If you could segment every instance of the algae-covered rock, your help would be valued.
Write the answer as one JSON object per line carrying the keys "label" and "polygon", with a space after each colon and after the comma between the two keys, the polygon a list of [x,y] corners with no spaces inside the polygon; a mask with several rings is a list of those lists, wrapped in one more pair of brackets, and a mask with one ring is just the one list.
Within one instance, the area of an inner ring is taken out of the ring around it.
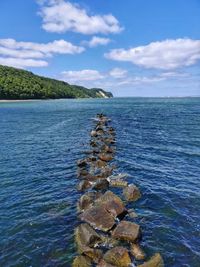
{"label": "algae-covered rock", "polygon": [[120,267],[127,267],[131,264],[131,260],[127,249],[123,247],[119,246],[117,247],[115,247],[109,250],[105,253],[104,257],[103,257],[106,262],[115,266]]}
{"label": "algae-covered rock", "polygon": [[147,261],[144,263],[140,265],[137,266],[139,267],[164,267],[164,262],[162,256],[161,257],[160,253],[156,253],[149,261]]}
{"label": "algae-covered rock", "polygon": [[138,239],[140,232],[140,226],[137,224],[127,221],[121,221],[117,226],[112,233],[112,237],[122,240],[129,241],[133,242]]}
{"label": "algae-covered rock", "polygon": [[80,256],[76,256],[72,264],[72,267],[88,267],[92,266],[91,261],[88,257],[81,255]]}
{"label": "algae-covered rock", "polygon": [[141,196],[141,194],[138,188],[139,187],[134,186],[136,185],[130,184],[129,186],[124,188],[123,193],[124,196],[127,201],[134,201],[138,200]]}
{"label": "algae-covered rock", "polygon": [[139,245],[139,244],[132,243],[130,247],[130,253],[134,256],[136,260],[144,260],[145,258],[145,254],[144,252]]}

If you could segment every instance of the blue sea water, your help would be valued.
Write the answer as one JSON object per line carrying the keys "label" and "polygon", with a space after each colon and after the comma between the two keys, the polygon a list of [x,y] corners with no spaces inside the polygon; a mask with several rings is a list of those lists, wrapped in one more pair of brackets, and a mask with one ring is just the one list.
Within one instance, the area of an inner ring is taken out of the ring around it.
{"label": "blue sea water", "polygon": [[17,266],[21,267],[30,266],[37,267],[70,266],[75,250],[73,239],[73,231],[78,222],[76,215],[76,202],[80,195],[76,190],[76,160],[83,158],[83,151],[88,148],[89,132],[93,125],[91,118],[100,112],[106,113],[112,120],[112,125],[117,131],[117,152],[115,162],[119,172],[126,172],[130,174],[129,181],[138,185],[142,193],[142,198],[134,204],[129,204],[129,208],[134,208],[139,215],[138,220],[142,228],[143,237],[142,244],[148,256],[158,251],[163,255],[166,267],[200,267],[200,98],[114,98],[112,99],[62,100],[10,103],[0,103],[0,267],[6,267]]}

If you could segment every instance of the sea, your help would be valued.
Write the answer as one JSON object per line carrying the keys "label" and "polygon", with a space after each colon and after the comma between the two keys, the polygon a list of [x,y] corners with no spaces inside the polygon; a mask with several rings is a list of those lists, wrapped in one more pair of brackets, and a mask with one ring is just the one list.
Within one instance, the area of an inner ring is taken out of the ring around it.
{"label": "sea", "polygon": [[[84,151],[89,148],[90,132],[94,125],[93,119],[97,113],[104,112],[112,121],[112,125],[116,131],[116,145],[117,151],[114,163],[117,167],[115,173],[129,173],[128,181],[138,186],[142,194],[142,198],[136,202],[128,204],[128,208],[133,208],[138,215],[136,221],[140,224],[142,231],[142,239],[141,244],[148,258],[158,251],[163,256],[166,267],[200,267],[200,98],[113,98],[107,99],[50,100],[27,102],[0,103],[0,267],[52,267],[57,266],[70,267],[76,252],[74,241],[74,229],[78,224],[76,203],[81,194],[77,191],[76,161],[84,157]],[[121,194],[120,189],[116,189],[116,193]]]}

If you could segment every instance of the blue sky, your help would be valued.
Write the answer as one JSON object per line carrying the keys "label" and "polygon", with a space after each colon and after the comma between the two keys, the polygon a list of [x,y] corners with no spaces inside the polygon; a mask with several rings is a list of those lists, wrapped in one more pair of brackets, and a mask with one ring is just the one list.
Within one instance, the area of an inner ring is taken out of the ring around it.
{"label": "blue sky", "polygon": [[200,0],[122,0],[83,0],[79,1],[55,0],[0,0],[0,64],[27,69],[37,74],[64,80],[70,83],[83,85],[89,87],[99,87],[113,92],[114,96],[193,96],[200,95]]}

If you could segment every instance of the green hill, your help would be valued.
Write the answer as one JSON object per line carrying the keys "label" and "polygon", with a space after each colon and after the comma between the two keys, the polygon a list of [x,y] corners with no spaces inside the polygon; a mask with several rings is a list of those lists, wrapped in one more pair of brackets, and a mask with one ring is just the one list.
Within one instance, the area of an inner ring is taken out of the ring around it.
{"label": "green hill", "polygon": [[11,67],[4,66],[0,65],[0,99],[14,100],[23,99],[45,99],[68,98],[99,98],[112,97],[112,93],[104,91],[103,89],[96,88],[88,89],[84,87],[75,85],[71,85],[66,82],[48,78],[36,75],[31,72]]}

